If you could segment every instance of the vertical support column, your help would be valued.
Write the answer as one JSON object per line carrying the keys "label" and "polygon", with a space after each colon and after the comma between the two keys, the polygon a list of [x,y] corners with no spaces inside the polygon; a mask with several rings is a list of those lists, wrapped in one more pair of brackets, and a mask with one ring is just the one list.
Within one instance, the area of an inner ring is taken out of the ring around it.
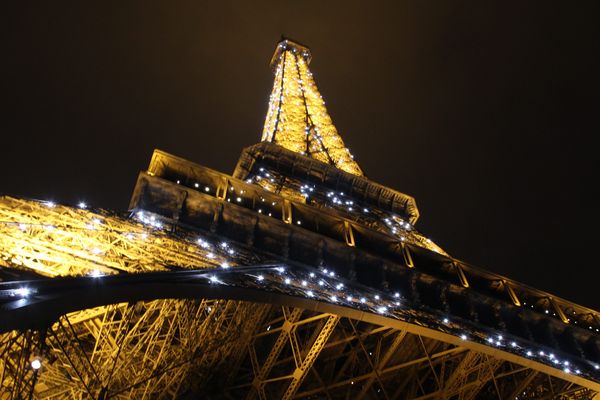
{"label": "vertical support column", "polygon": [[402,252],[404,260],[406,266],[410,268],[414,268],[414,264],[410,250],[404,243],[401,243]]}
{"label": "vertical support column", "polygon": [[[300,318],[302,314],[302,309],[295,308],[289,315],[285,316],[285,320],[282,329],[274,343],[266,359],[260,367],[257,360],[253,362],[253,367],[256,368],[255,375],[251,388],[246,397],[247,400],[252,400],[257,393],[261,399],[266,397],[264,389],[265,382],[280,354],[288,340],[291,331],[295,328],[295,324]],[[254,342],[250,346],[250,354],[255,354],[254,347]]]}
{"label": "vertical support column", "polygon": [[504,281],[503,280],[503,284],[513,303],[516,306],[521,306],[521,303],[516,293],[513,289],[508,282]]}
{"label": "vertical support column", "polygon": [[568,318],[564,313],[561,307],[550,297],[549,300],[552,306],[556,313],[562,321],[563,322],[567,324],[569,323],[569,319]]}
{"label": "vertical support column", "polygon": [[453,264],[457,273],[460,282],[463,287],[467,288],[469,287],[469,283],[465,273],[459,263],[453,262]]}
{"label": "vertical support column", "polygon": [[226,198],[228,186],[228,180],[224,177],[222,177],[220,182],[216,189],[216,197],[220,199],[221,200],[225,200]]}
{"label": "vertical support column", "polygon": [[344,224],[344,237],[347,245],[353,247],[355,246],[355,240],[354,238],[352,225],[347,221],[345,219]]}
{"label": "vertical support column", "polygon": [[284,199],[282,206],[282,218],[285,223],[290,224],[291,224],[293,220],[292,211],[292,207],[290,202],[288,199]]}

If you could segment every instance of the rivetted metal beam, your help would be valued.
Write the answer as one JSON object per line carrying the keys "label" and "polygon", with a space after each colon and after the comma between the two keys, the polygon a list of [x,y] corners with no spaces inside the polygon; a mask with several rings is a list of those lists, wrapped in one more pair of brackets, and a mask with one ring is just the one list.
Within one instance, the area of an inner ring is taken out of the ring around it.
{"label": "rivetted metal beam", "polygon": [[382,357],[378,361],[373,372],[375,372],[375,375],[371,376],[363,385],[361,392],[357,395],[356,399],[363,399],[367,394],[375,380],[381,370],[383,370],[399,347],[407,335],[407,331],[400,331],[395,334],[395,336],[393,340]]}
{"label": "rivetted metal beam", "polygon": [[508,398],[510,399],[514,399],[518,397],[530,384],[536,377],[539,373],[538,371],[532,370],[527,375],[523,380],[521,380],[517,386]]}
{"label": "rivetted metal beam", "polygon": [[288,400],[294,397],[302,382],[319,355],[339,321],[340,317],[336,315],[331,315],[324,324],[315,340],[312,344],[308,352],[300,364],[293,373],[293,377],[281,400]]}
{"label": "rivetted metal beam", "polygon": [[[44,328],[60,316],[72,311],[121,302],[132,302],[159,298],[190,299],[204,298],[242,300],[291,306],[323,313],[328,313],[385,326],[464,347],[504,360],[525,366],[573,383],[584,386],[596,391],[600,391],[600,384],[579,375],[565,372],[550,365],[520,356],[497,347],[493,347],[475,341],[465,340],[448,333],[392,318],[374,311],[356,309],[323,301],[319,301],[293,294],[272,291],[278,287],[273,286],[269,292],[252,285],[245,287],[240,282],[239,286],[210,283],[207,278],[212,272],[206,270],[157,273],[112,275],[101,278],[58,278],[47,280],[30,281],[31,287],[38,291],[27,298],[10,300],[0,308],[0,331],[6,331],[11,329],[33,327]],[[234,277],[275,267],[269,266],[238,267],[218,272],[223,276]],[[19,287],[23,282],[0,283],[0,291]]]}
{"label": "rivetted metal beam", "polygon": [[[295,323],[299,320],[303,310],[295,307],[289,316],[285,316],[284,322],[281,330],[266,359],[261,365],[257,365],[258,369],[254,378],[251,390],[247,393],[246,400],[252,400],[257,392],[262,399],[264,396],[264,383],[286,343],[288,339],[288,336]],[[254,353],[254,349],[250,350]],[[254,347],[254,344],[249,345]]]}
{"label": "rivetted metal beam", "polygon": [[[404,362],[384,368],[379,373],[380,377],[405,368],[423,363],[428,361],[428,357],[422,357]],[[367,380],[375,376],[375,370],[368,373],[343,380],[327,386],[326,389],[332,389],[352,384],[357,384]],[[435,359],[449,355],[463,352],[468,350],[466,348],[458,347],[454,347],[454,348],[436,353],[430,355],[431,359]],[[316,388],[318,389],[309,390],[298,394],[297,398],[309,397],[322,392],[325,388]]]}

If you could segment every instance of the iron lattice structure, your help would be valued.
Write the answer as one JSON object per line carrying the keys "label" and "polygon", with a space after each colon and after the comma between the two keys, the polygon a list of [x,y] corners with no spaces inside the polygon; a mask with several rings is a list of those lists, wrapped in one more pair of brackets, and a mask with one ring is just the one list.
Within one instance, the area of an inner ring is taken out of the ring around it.
{"label": "iron lattice structure", "polygon": [[154,153],[148,170],[140,173],[127,214],[4,196],[0,203],[0,399],[41,398],[189,398],[272,399],[276,398],[385,399],[592,399],[600,390],[599,313],[454,259],[414,227],[419,215],[414,198],[366,179],[337,134],[308,69],[310,50],[287,39],[279,44],[272,61],[276,79],[261,143],[245,149],[231,177],[160,151]]}
{"label": "iron lattice structure", "polygon": [[274,84],[270,99],[263,132],[262,140],[274,143],[288,149],[308,156],[320,161],[333,165],[342,170],[357,175],[362,175],[362,171],[339,135],[327,111],[324,100],[319,92],[308,66],[312,57],[308,48],[295,42],[284,40],[278,45],[271,62],[271,66],[275,74]]}

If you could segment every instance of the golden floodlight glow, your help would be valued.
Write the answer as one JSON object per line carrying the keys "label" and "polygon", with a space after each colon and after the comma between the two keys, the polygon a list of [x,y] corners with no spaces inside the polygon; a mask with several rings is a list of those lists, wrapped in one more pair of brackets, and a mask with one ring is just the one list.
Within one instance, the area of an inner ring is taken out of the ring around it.
{"label": "golden floodlight glow", "polygon": [[214,268],[226,260],[222,257],[208,258],[209,249],[203,248],[188,240],[181,239],[155,228],[144,225],[136,220],[60,205],[13,198],[5,196],[0,199],[0,265],[12,269],[28,270],[47,277],[64,276],[89,276],[96,277],[123,272],[133,273],[169,270],[166,266],[174,266],[187,269]]}
{"label": "golden floodlight glow", "polygon": [[275,69],[275,77],[262,137],[262,141],[267,141],[275,143],[290,150],[303,154],[332,165],[346,172],[362,176],[363,173],[338,133],[329,115],[323,99],[318,90],[312,75],[308,67],[310,60],[310,53],[307,48],[291,41],[285,39],[278,46],[272,63]]}
{"label": "golden floodlight glow", "polygon": [[275,79],[262,139],[267,142],[245,148],[233,175],[227,175],[156,149],[147,172],[140,172],[127,214],[98,209],[81,200],[76,206],[0,196],[0,282],[0,349],[0,399],[144,399],[194,397],[263,399],[328,398],[524,398],[591,398],[600,392],[600,366],[596,359],[600,316],[596,312],[454,259],[414,227],[419,214],[414,198],[367,179],[338,134],[310,72],[311,50],[298,43],[283,39],[271,60]]}

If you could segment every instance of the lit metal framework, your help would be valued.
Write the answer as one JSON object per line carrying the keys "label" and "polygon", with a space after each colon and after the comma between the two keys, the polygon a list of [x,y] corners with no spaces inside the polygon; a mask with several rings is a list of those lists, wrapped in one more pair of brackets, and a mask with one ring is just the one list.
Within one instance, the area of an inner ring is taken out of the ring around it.
{"label": "lit metal framework", "polygon": [[278,45],[271,62],[275,77],[264,127],[262,140],[275,143],[283,147],[332,165],[344,171],[357,175],[362,175],[362,171],[339,135],[329,115],[323,99],[319,92],[308,66],[312,57],[309,48],[291,40],[283,40]]}
{"label": "lit metal framework", "polygon": [[147,171],[140,173],[127,214],[4,196],[0,198],[0,399],[118,398],[343,399],[593,399],[600,391],[600,317],[599,313],[454,259],[414,227],[419,215],[414,198],[366,179],[341,143],[308,70],[309,49],[285,39],[274,54],[275,83],[262,143],[244,149],[234,173],[230,176],[156,150]]}

